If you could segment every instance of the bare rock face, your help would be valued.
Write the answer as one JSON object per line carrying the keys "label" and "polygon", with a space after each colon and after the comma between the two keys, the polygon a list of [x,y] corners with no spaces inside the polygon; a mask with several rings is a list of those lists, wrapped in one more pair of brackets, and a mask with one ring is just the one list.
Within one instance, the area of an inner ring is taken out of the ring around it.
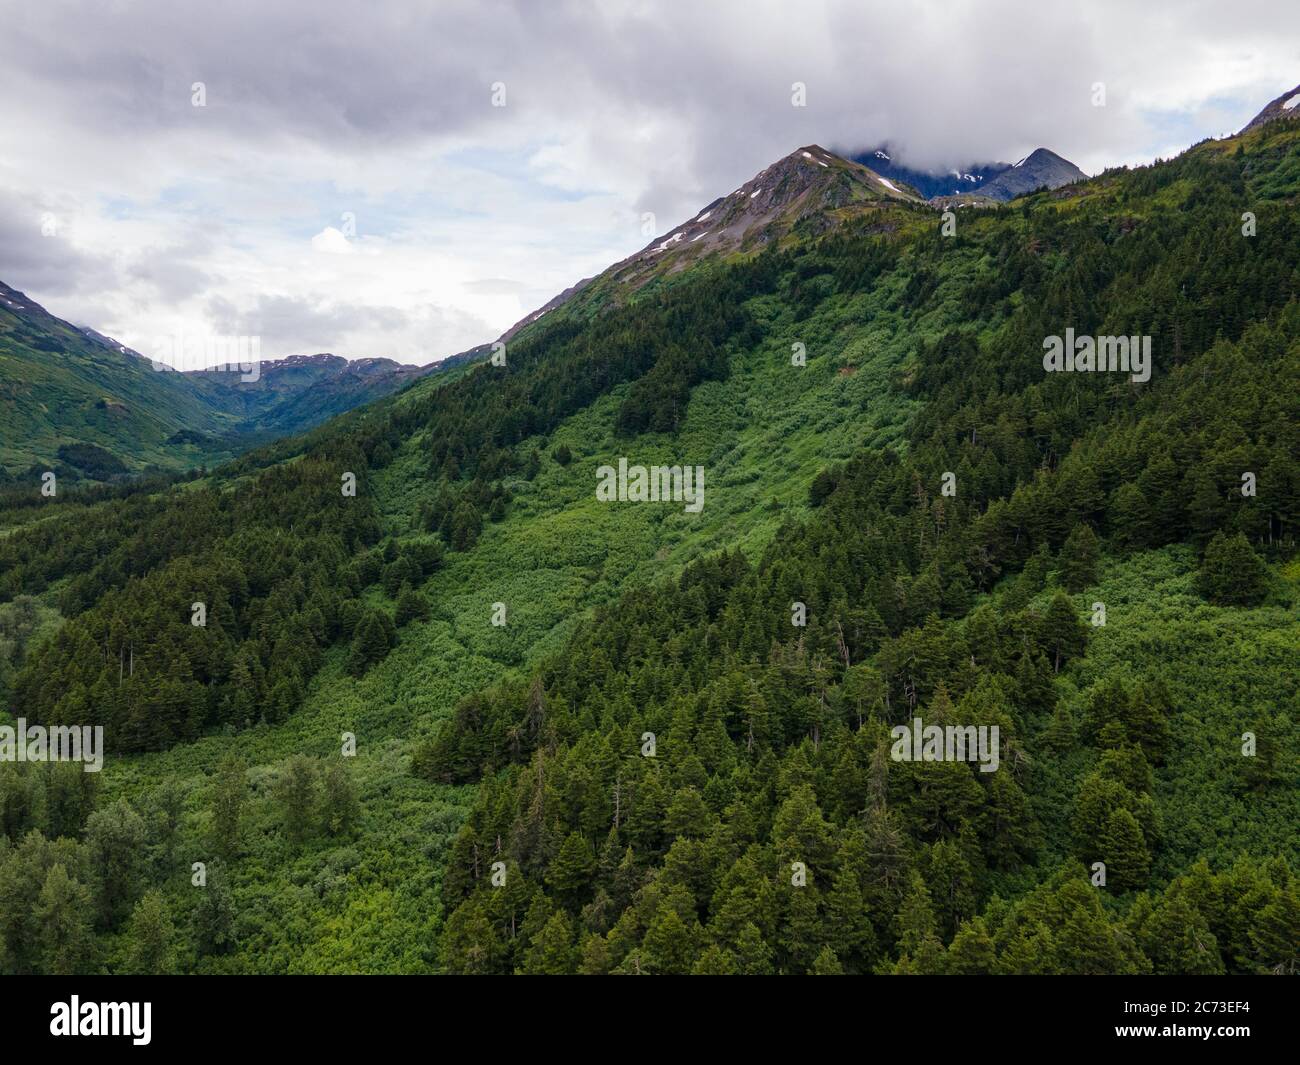
{"label": "bare rock face", "polygon": [[630,282],[665,268],[676,271],[707,255],[752,249],[795,231],[808,236],[835,226],[838,214],[848,209],[892,202],[924,203],[915,190],[813,144],[798,149],[772,164],[728,195],[714,200],[692,218],[655,239],[643,249],[611,269],[623,280]]}
{"label": "bare rock face", "polygon": [[1297,86],[1273,100],[1254,117],[1239,133],[1243,133],[1280,118],[1289,117],[1300,115],[1300,85]]}
{"label": "bare rock face", "polygon": [[1073,163],[1045,148],[1038,148],[1027,157],[1014,164],[978,190],[984,195],[1003,202],[1008,201],[1041,188],[1054,189],[1073,182],[1087,179],[1087,175]]}

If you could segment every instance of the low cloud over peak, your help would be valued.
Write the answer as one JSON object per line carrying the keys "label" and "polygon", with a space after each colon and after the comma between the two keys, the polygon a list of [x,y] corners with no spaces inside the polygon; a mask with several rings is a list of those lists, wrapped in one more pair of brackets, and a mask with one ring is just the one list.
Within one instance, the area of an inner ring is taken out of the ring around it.
{"label": "low cloud over peak", "polygon": [[383,0],[367,4],[182,0],[106,7],[88,2],[28,7],[9,16],[0,49],[9,88],[0,169],[0,276],[62,316],[134,335],[218,329],[218,317],[261,335],[268,356],[315,349],[427,362],[492,338],[566,286],[645,245],[644,216],[664,232],[800,144],[822,143],[844,154],[887,142],[918,170],[1021,157],[1045,145],[1092,173],[1114,164],[1141,162],[1240,126],[1300,75],[1300,37],[1278,21],[1276,3],[1180,4],[1176,17],[1114,1],[1080,7],[985,2],[657,5],[618,3],[447,2],[429,6]]}

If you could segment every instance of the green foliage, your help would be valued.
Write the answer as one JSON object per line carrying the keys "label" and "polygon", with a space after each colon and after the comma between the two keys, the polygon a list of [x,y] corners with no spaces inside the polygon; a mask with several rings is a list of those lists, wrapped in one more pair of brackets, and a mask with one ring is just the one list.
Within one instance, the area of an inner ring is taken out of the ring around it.
{"label": "green foliage", "polygon": [[1230,536],[1217,532],[1206,549],[1199,576],[1199,589],[1208,600],[1223,605],[1248,606],[1261,602],[1268,592],[1267,568],[1241,533]]}
{"label": "green foliage", "polygon": [[[1267,133],[1238,159],[1206,146],[1173,161],[968,218],[957,241],[940,242],[922,209],[881,205],[826,234],[652,278],[634,293],[603,277],[512,342],[511,363],[429,383],[190,481],[82,490],[46,509],[0,489],[0,664],[8,662],[9,706],[41,722],[103,721],[111,744],[100,795],[70,775],[0,766],[0,967],[9,972],[176,967],[200,972],[987,973],[1287,972],[1296,970],[1297,664],[1295,538],[1300,528],[1300,449],[1291,402],[1300,381],[1296,219],[1276,194],[1288,181]],[[703,512],[596,502],[594,468],[616,455],[708,465],[709,499]],[[1042,374],[1041,340],[1062,328],[1153,336],[1154,377],[1143,385],[1095,374]],[[998,725],[1000,766],[893,760],[889,729],[917,718],[951,727]],[[1230,223],[1245,202],[1260,213],[1259,237],[1244,242]],[[189,855],[212,853],[206,888],[189,886]],[[32,907],[49,880],[48,944]],[[100,928],[68,920],[83,893]],[[340,733],[359,737],[357,758],[338,757]],[[1093,600],[1107,605],[1106,626],[1085,623]],[[509,604],[508,625],[486,623],[496,601]],[[190,624],[193,602],[207,603],[207,627]],[[339,494],[344,471],[357,474],[357,496]],[[807,346],[807,366],[789,364],[792,342]],[[1258,474],[1258,495],[1240,493],[1244,471]]]}
{"label": "green foliage", "polygon": [[355,629],[348,658],[348,670],[355,676],[361,676],[372,666],[383,660],[396,643],[395,624],[385,610],[372,608],[362,616]]}
{"label": "green foliage", "polygon": [[143,857],[146,829],[143,820],[125,801],[119,800],[116,804],[91,814],[86,824],[86,842],[91,875],[98,889],[95,903],[99,924],[112,928],[129,914],[142,889]]}
{"label": "green foliage", "polygon": [[1100,551],[1100,543],[1095,533],[1089,525],[1080,522],[1074,528],[1061,547],[1059,562],[1060,577],[1065,589],[1072,593],[1080,592],[1097,580]]}
{"label": "green foliage", "polygon": [[289,760],[276,783],[276,796],[284,810],[284,833],[289,842],[295,844],[301,843],[314,823],[319,801],[319,784],[317,768],[312,760],[303,755],[296,755]]}
{"label": "green foliage", "polygon": [[35,901],[32,914],[43,953],[42,971],[45,975],[68,976],[86,972],[91,966],[96,950],[91,925],[91,917],[94,908],[90,890],[69,876],[64,864],[55,864],[50,869]]}
{"label": "green foliage", "polygon": [[216,853],[227,860],[234,857],[238,852],[242,814],[247,797],[246,768],[239,758],[232,754],[226,756],[218,767],[213,791],[212,840]]}
{"label": "green foliage", "polygon": [[164,898],[158,891],[150,891],[136,904],[128,926],[130,949],[124,972],[143,975],[169,975],[175,972],[175,929]]}

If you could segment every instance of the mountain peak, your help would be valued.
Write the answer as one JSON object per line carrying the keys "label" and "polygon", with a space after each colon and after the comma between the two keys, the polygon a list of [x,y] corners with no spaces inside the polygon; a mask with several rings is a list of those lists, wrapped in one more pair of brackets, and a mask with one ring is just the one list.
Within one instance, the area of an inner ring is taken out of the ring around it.
{"label": "mountain peak", "polygon": [[1045,187],[1051,189],[1085,179],[1087,175],[1073,163],[1047,148],[1039,147],[1025,157],[1004,170],[979,190],[985,195],[1004,202]]}
{"label": "mountain peak", "polygon": [[904,184],[928,199],[950,196],[966,196],[982,192],[983,186],[1011,165],[1004,162],[972,162],[968,160],[950,159],[946,165],[935,168],[914,168],[906,164],[907,152],[887,142],[852,155],[853,160],[864,165],[896,184]]}
{"label": "mountain peak", "polygon": [[911,169],[904,163],[905,153],[887,142],[853,156],[856,161],[879,171],[882,176],[897,183],[905,183],[936,204],[946,204],[953,197],[983,197],[1004,202],[1042,187],[1055,188],[1087,177],[1074,163],[1041,146],[1014,164],[999,162],[974,163],[951,160],[947,166],[930,170]]}
{"label": "mountain peak", "polygon": [[864,165],[846,159],[813,142],[798,148],[774,162],[727,195],[712,201],[692,218],[661,235],[637,253],[612,268],[624,281],[658,270],[660,262],[669,260],[673,272],[709,254],[754,247],[776,240],[798,228],[803,233],[817,233],[832,227],[842,209],[896,202],[923,202],[913,190],[886,178]]}
{"label": "mountain peak", "polygon": [[1300,115],[1300,85],[1298,85],[1276,98],[1263,108],[1239,133],[1243,133],[1272,121],[1282,118]]}
{"label": "mountain peak", "polygon": [[1018,163],[1013,164],[1013,168],[1019,168],[1026,165],[1038,165],[1055,161],[1069,163],[1064,158],[1046,148],[1039,147]]}

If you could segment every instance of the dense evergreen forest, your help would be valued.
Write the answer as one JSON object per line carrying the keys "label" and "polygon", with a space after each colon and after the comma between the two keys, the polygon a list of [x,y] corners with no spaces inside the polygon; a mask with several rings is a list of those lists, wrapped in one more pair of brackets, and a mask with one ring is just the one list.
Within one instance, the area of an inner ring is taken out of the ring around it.
{"label": "dense evergreen forest", "polygon": [[[104,769],[0,763],[0,970],[5,972],[898,973],[1264,973],[1300,971],[1300,620],[1300,120],[1290,118],[1146,167],[960,215],[949,237],[930,208],[894,203],[857,208],[826,233],[659,275],[633,292],[604,277],[511,342],[506,364],[428,382],[209,472],[41,498],[36,482],[4,485],[0,515],[0,691],[12,722],[104,725],[110,756]],[[592,503],[593,469],[618,454],[703,462],[711,471],[702,518]],[[1043,372],[1043,340],[1069,327],[1081,334],[1151,337],[1152,376]],[[934,725],[998,727],[1000,766],[893,759],[890,729],[919,717]]]}

